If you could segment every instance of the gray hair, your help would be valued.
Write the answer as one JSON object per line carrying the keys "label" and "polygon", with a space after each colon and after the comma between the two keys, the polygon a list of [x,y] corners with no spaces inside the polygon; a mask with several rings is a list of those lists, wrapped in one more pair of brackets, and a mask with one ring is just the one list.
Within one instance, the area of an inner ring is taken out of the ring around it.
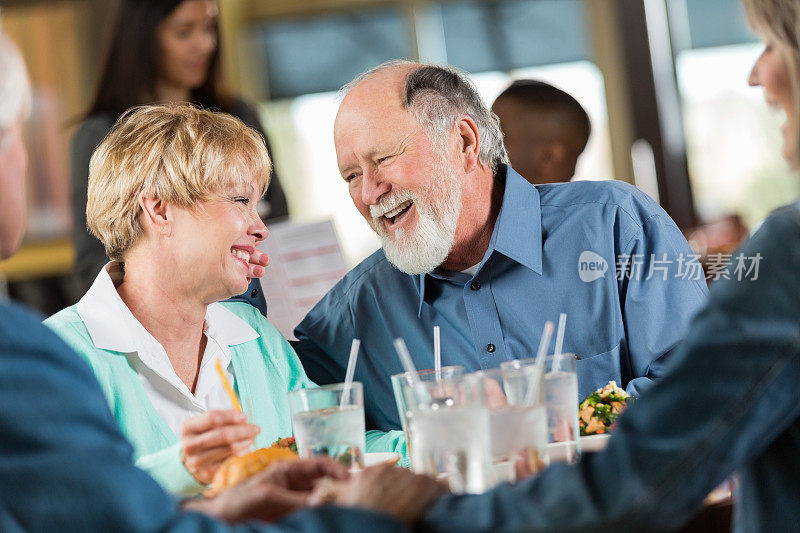
{"label": "gray hair", "polygon": [[[403,104],[421,125],[432,142],[441,142],[460,115],[468,115],[475,121],[478,130],[479,146],[478,160],[495,171],[499,164],[508,164],[509,160],[503,141],[503,137],[498,118],[483,101],[474,84],[464,72],[454,67],[423,64],[408,75],[405,83]],[[418,65],[408,60],[390,60],[361,74],[341,88],[339,94],[342,99],[357,85],[381,71],[406,65]]]}
{"label": "gray hair", "polygon": [[0,28],[0,152],[5,148],[7,129],[13,125],[20,115],[27,112],[30,107],[30,87],[26,69],[23,59],[17,47],[9,38],[4,35]]}

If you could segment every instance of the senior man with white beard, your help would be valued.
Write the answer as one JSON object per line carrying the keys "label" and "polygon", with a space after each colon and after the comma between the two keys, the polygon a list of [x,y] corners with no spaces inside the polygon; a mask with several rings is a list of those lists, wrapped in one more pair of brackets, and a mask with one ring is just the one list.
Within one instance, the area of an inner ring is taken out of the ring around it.
{"label": "senior man with white beard", "polygon": [[663,374],[670,350],[680,341],[707,294],[704,277],[684,237],[667,214],[647,196],[630,185],[614,181],[532,185],[509,166],[498,121],[464,74],[452,68],[393,61],[368,71],[343,88],[344,97],[336,117],[334,135],[339,169],[356,207],[380,238],[383,246],[344,277],[297,327],[295,347],[311,379],[320,384],[343,381],[351,339],[360,338],[362,351],[354,378],[364,383],[367,424],[385,431],[401,428],[389,378],[402,370],[391,341],[403,336],[418,369],[433,367],[433,325],[441,326],[442,364],[465,366],[468,371],[497,367],[502,361],[534,355],[545,322],[568,312],[564,350],[576,354],[580,396],[615,380],[636,397]]}

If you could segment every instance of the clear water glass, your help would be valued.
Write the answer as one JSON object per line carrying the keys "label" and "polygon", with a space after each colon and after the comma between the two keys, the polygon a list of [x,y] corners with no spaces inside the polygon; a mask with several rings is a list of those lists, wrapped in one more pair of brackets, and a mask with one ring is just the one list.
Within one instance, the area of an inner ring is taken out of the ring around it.
{"label": "clear water glass", "polygon": [[540,472],[545,468],[548,439],[547,413],[545,405],[540,399],[539,391],[542,387],[540,368],[531,365],[518,368],[502,368],[479,372],[485,377],[484,393],[489,411],[493,482],[497,484],[503,482],[512,483]]}
{"label": "clear water glass", "polygon": [[404,389],[406,405],[408,409],[407,417],[411,470],[448,480],[451,492],[459,494],[478,494],[486,491],[492,486],[489,414],[483,391],[485,381],[482,375],[471,374],[431,381],[420,381]]}
{"label": "clear water glass", "polygon": [[[402,429],[406,436],[407,446],[410,452],[411,440],[408,427],[408,421],[409,405],[414,406],[416,401],[414,398],[412,386],[413,382],[410,374],[405,372],[397,374],[391,376],[391,381]],[[438,380],[448,380],[465,374],[465,368],[460,365],[455,365],[451,366],[445,366],[440,369],[438,375],[434,369],[426,369],[418,371],[416,375],[419,381],[424,382],[432,382]],[[405,401],[408,398],[410,402]]]}
{"label": "clear water glass", "polygon": [[301,458],[309,458],[317,456],[327,456],[348,466],[359,468],[363,467],[365,444],[365,428],[363,402],[363,388],[361,383],[353,382],[346,398],[342,399],[345,392],[343,383],[293,391],[287,394],[298,451]]}
{"label": "clear water glass", "polygon": [[[544,372],[540,398],[545,402],[547,410],[548,428],[548,440],[549,444],[545,463],[558,462],[576,462],[580,456],[578,406],[579,402],[576,366],[576,360],[573,354],[566,353],[557,357],[552,355],[545,358],[543,368]],[[529,366],[535,366],[535,358],[501,362],[501,368],[523,368]]]}

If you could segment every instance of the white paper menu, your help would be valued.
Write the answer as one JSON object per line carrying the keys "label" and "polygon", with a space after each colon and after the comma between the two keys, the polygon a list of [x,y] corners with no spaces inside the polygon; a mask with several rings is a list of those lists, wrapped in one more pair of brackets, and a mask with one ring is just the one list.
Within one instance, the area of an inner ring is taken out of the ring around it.
{"label": "white paper menu", "polygon": [[313,223],[283,222],[269,225],[269,237],[257,247],[271,256],[271,261],[260,281],[267,304],[267,318],[287,339],[294,340],[293,330],[311,309],[348,271],[332,222],[327,220]]}

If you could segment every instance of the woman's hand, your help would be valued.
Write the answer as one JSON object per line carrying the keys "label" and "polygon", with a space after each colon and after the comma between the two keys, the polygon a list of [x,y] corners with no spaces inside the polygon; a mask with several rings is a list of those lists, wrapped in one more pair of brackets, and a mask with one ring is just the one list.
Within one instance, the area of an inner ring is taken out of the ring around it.
{"label": "woman's hand", "polygon": [[229,457],[240,454],[249,449],[260,430],[257,426],[248,424],[244,414],[235,410],[214,410],[192,417],[184,422],[181,429],[181,459],[187,469],[198,482],[205,484],[211,483],[218,468]]}

